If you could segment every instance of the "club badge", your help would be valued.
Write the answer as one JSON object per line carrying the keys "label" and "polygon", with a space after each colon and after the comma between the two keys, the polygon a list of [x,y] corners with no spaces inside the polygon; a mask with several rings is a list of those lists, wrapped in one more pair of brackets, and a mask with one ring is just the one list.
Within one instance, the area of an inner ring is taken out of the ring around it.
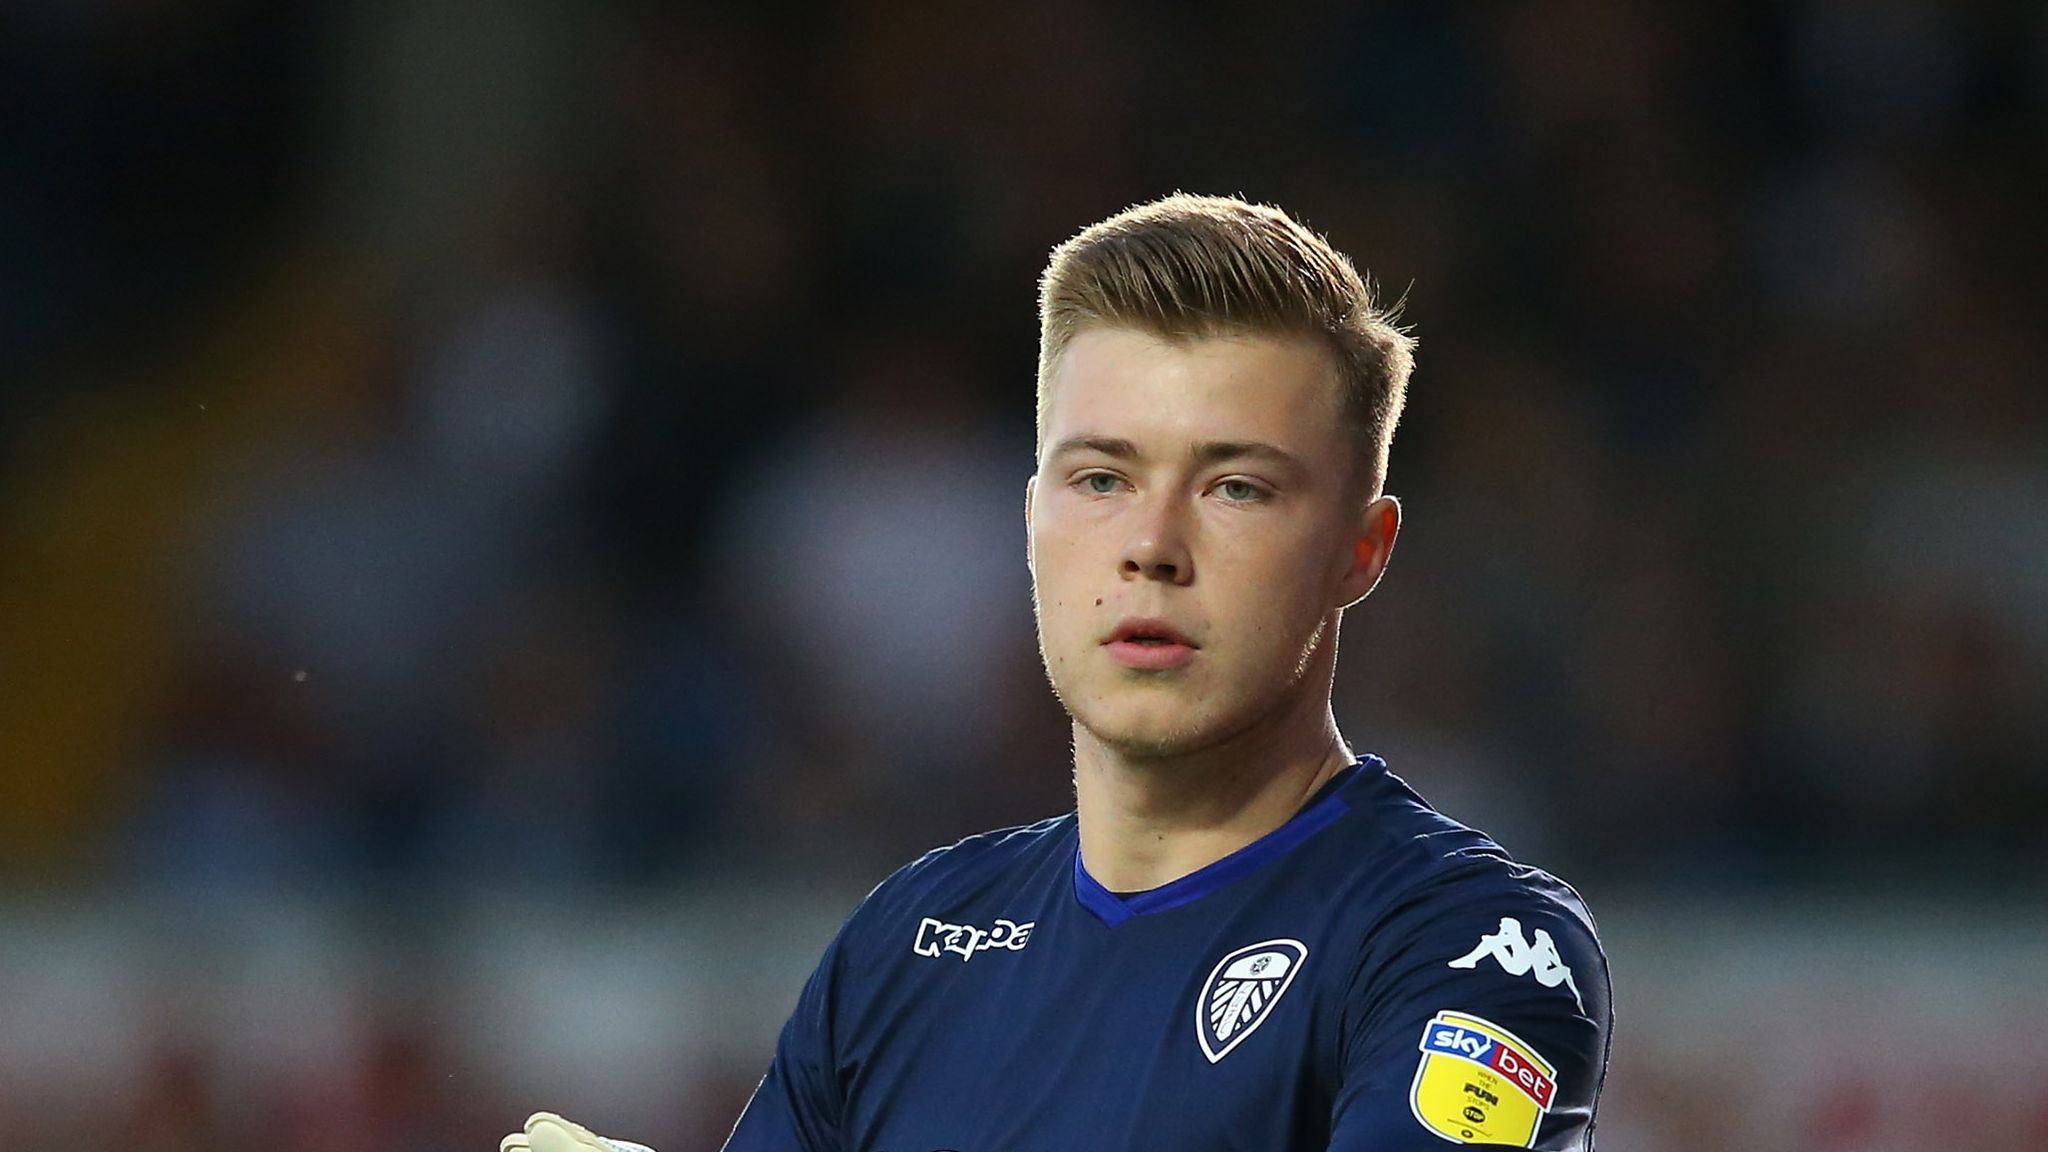
{"label": "club badge", "polygon": [[1213,968],[1196,1003],[1196,1031],[1202,1050],[1212,1064],[1221,1060],[1265,1021],[1298,973],[1308,953],[1304,943],[1291,939],[1276,939],[1246,946],[1228,954]]}

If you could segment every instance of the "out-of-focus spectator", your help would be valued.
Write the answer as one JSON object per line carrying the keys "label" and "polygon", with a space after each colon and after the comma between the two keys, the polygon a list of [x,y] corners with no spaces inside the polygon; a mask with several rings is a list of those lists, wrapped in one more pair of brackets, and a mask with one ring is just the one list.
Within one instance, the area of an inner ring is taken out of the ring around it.
{"label": "out-of-focus spectator", "polygon": [[1005,668],[1034,660],[1022,531],[1024,479],[1030,472],[1030,445],[987,420],[971,368],[944,339],[891,324],[849,335],[830,405],[754,468],[729,505],[716,553],[722,596],[743,622],[741,636],[767,681],[779,686],[770,703],[789,741],[789,773],[753,782],[775,812],[804,829],[861,829],[898,848],[916,840],[916,826],[947,820],[966,794],[986,786],[983,766],[1011,729]]}

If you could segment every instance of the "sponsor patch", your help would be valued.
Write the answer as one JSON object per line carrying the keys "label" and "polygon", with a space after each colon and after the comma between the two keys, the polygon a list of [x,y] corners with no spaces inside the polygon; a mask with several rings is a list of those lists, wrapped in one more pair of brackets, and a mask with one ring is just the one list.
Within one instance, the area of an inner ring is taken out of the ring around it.
{"label": "sponsor patch", "polygon": [[1532,1147],[1541,1122],[1555,1100],[1555,1068],[1511,1032],[1480,1017],[1452,1011],[1439,1012],[1425,1028],[1419,1046],[1422,1055],[1411,1089],[1411,1110],[1421,1124],[1440,1137],[1458,1143],[1485,1143]]}
{"label": "sponsor patch", "polygon": [[1298,973],[1308,951],[1304,943],[1290,939],[1275,939],[1236,949],[1217,963],[1196,1001],[1196,1030],[1202,1050],[1212,1064],[1222,1059],[1264,1022]]}
{"label": "sponsor patch", "polygon": [[990,929],[948,923],[934,918],[925,917],[920,922],[912,951],[919,956],[936,958],[949,954],[957,955],[964,962],[970,961],[978,953],[993,950],[1022,951],[1027,945],[1036,922],[1020,924],[1007,919],[997,919]]}

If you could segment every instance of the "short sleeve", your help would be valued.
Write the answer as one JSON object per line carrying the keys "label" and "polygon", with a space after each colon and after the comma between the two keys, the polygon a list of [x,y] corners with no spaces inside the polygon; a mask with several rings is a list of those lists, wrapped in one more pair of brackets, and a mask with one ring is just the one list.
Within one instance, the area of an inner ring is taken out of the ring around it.
{"label": "short sleeve", "polygon": [[1443,884],[1384,920],[1366,943],[1345,1004],[1340,1062],[1342,1081],[1333,1110],[1330,1152],[1433,1152],[1447,1143],[1590,1151],[1595,1108],[1605,1072],[1611,1023],[1607,966],[1589,917],[1569,889],[1537,872],[1505,878],[1491,874]]}
{"label": "short sleeve", "polygon": [[843,1097],[834,1052],[834,1007],[846,932],[843,928],[810,976],[782,1032],[768,1070],[725,1144],[725,1152],[838,1152],[843,1147],[842,1126]]}

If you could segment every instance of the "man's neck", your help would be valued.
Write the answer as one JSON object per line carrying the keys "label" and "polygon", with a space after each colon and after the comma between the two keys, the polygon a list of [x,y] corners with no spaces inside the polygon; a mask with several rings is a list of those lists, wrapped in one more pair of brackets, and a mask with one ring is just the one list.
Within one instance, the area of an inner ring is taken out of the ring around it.
{"label": "man's neck", "polygon": [[1330,779],[1351,763],[1351,752],[1340,737],[1324,696],[1317,714],[1278,718],[1278,727],[1259,725],[1216,746],[1181,757],[1136,759],[1108,746],[1077,725],[1075,730],[1077,807],[1082,858],[1089,875],[1112,892],[1134,892],[1154,888],[1186,876],[1250,844],[1283,825]]}

